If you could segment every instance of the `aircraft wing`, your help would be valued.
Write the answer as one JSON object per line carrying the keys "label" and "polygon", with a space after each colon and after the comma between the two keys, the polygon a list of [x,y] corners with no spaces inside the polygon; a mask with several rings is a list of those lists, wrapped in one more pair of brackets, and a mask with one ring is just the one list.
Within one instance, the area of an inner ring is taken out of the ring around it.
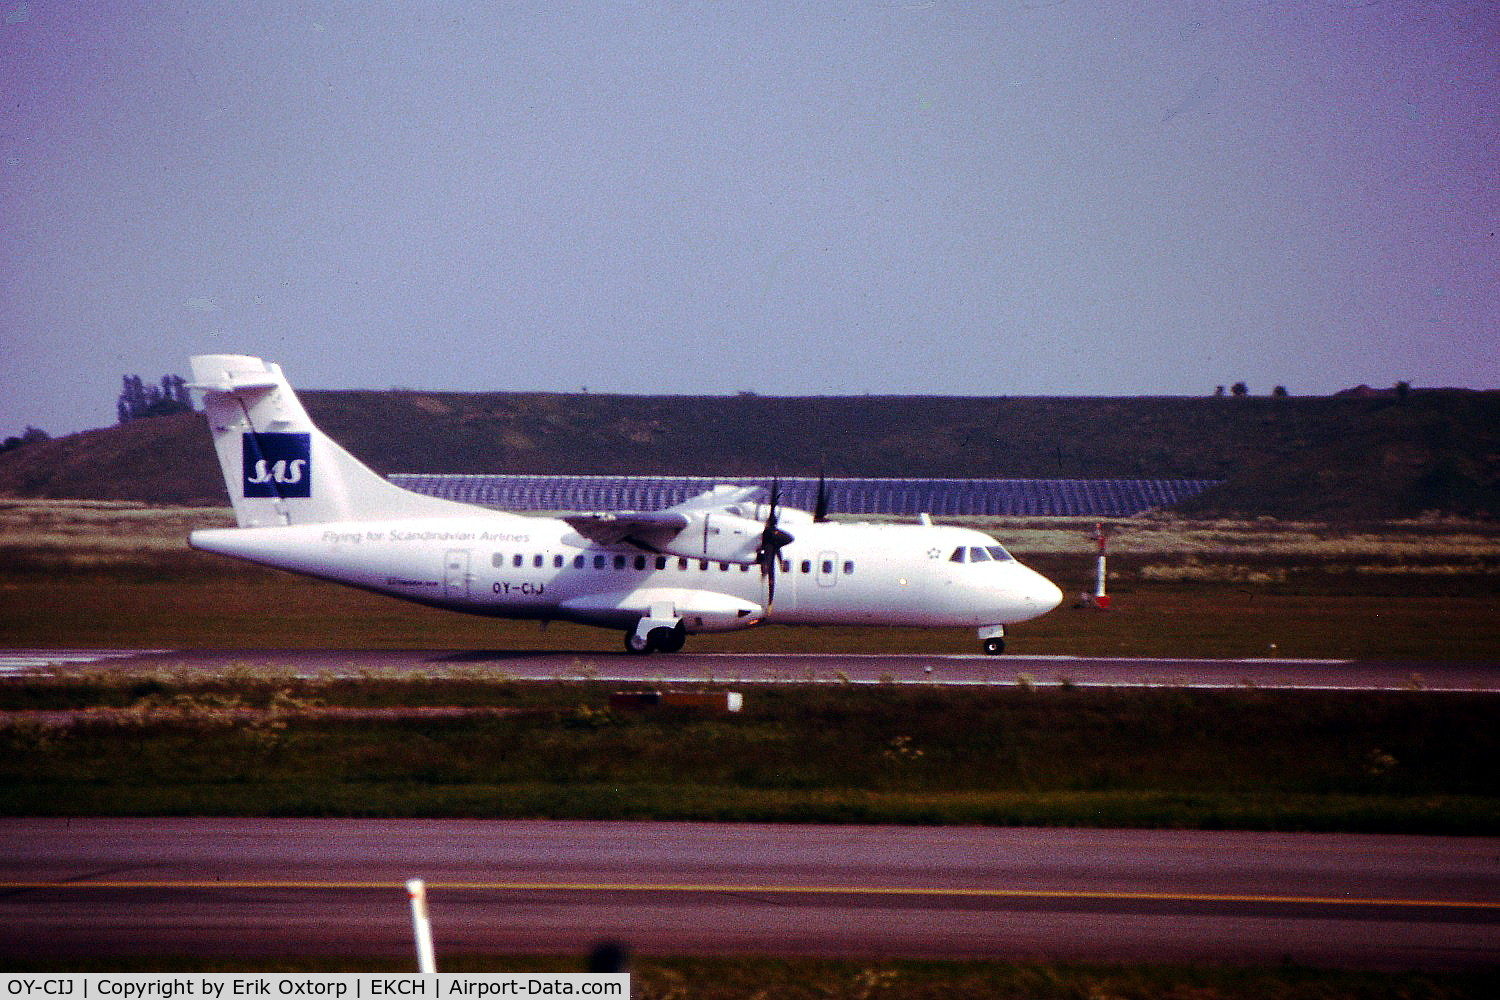
{"label": "aircraft wing", "polygon": [[745,487],[721,484],[706,492],[666,509],[670,511],[709,511],[722,509],[727,513],[743,513],[737,510],[733,511],[728,510],[731,506],[758,499],[765,491],[763,487],[757,486]]}
{"label": "aircraft wing", "polygon": [[609,545],[627,541],[655,550],[675,537],[689,526],[691,520],[684,514],[668,510],[645,512],[617,512],[591,513],[568,516],[562,519],[583,537],[596,544]]}
{"label": "aircraft wing", "polygon": [[752,562],[760,531],[759,523],[743,517],[735,505],[752,499],[759,491],[758,487],[719,486],[710,491],[661,511],[585,513],[562,518],[570,527],[595,544],[608,545],[626,542],[652,551],[702,558],[709,558],[740,562]]}

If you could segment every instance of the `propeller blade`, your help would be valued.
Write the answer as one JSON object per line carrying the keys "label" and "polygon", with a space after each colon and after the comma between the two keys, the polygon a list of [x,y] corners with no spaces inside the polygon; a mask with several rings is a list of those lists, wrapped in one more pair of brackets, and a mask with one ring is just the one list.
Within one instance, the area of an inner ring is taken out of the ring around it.
{"label": "propeller blade", "polygon": [[778,527],[779,479],[773,479],[766,520],[757,554],[763,577],[767,583],[767,613],[774,603],[776,573],[780,550],[794,540],[793,536]]}
{"label": "propeller blade", "polygon": [[820,469],[813,519],[815,523],[828,522],[828,499],[826,485],[826,476]]}
{"label": "propeller blade", "polygon": [[778,518],[777,507],[779,503],[779,479],[774,479],[770,493],[769,507],[762,538],[762,551],[771,551],[775,546],[775,538],[778,532],[777,524]]}

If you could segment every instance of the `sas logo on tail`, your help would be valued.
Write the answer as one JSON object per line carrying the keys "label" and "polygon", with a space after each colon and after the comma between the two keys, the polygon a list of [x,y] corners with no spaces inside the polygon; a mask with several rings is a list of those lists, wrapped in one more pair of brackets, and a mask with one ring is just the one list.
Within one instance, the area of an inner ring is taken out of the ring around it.
{"label": "sas logo on tail", "polygon": [[311,494],[310,455],[310,433],[243,433],[243,491],[245,497],[310,498]]}

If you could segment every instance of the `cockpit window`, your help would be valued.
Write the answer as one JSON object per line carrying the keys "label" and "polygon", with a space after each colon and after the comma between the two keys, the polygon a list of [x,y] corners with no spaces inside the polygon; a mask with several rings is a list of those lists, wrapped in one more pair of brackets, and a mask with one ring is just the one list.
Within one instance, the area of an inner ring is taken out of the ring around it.
{"label": "cockpit window", "polygon": [[956,548],[950,556],[950,561],[957,563],[974,563],[994,561],[1000,562],[1013,561],[1014,557],[1000,545],[981,546],[961,546]]}

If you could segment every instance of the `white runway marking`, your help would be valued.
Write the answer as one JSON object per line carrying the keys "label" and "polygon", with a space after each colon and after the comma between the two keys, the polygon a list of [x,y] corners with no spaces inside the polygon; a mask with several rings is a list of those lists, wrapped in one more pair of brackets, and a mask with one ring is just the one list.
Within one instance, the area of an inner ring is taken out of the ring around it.
{"label": "white runway marking", "polygon": [[628,657],[622,654],[504,651],[382,650],[244,650],[186,652],[161,650],[57,650],[15,649],[0,652],[0,677],[9,678],[80,669],[144,669],[186,673],[224,672],[250,662],[269,670],[308,680],[376,675],[493,673],[513,680],[564,682],[594,681],[637,686],[697,684],[799,684],[981,688],[1183,688],[1218,690],[1254,689],[1311,691],[1464,692],[1500,693],[1500,663],[1397,662],[1318,658],[1091,657],[1062,655],[874,654],[698,653],[667,657]]}
{"label": "white runway marking", "polygon": [[0,676],[29,674],[54,666],[75,666],[147,655],[162,655],[173,651],[169,650],[24,650],[0,654]]}

